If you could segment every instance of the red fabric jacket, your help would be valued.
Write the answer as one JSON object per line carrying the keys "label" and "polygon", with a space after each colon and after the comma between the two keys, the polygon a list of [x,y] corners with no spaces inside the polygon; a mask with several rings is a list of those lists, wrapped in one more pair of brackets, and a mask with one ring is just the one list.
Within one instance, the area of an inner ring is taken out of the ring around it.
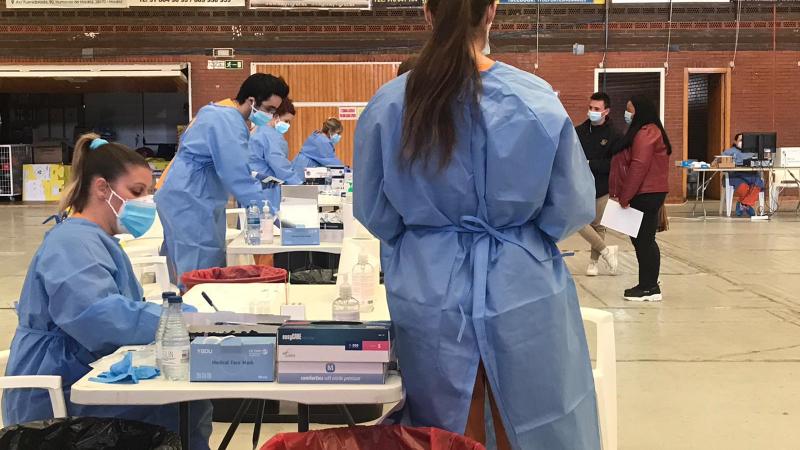
{"label": "red fabric jacket", "polygon": [[653,124],[648,124],[641,128],[634,138],[632,146],[623,150],[615,155],[612,159],[609,181],[609,192],[611,198],[617,198],[621,205],[627,207],[633,197],[639,194],[668,192],[668,168],[669,156],[659,128]]}

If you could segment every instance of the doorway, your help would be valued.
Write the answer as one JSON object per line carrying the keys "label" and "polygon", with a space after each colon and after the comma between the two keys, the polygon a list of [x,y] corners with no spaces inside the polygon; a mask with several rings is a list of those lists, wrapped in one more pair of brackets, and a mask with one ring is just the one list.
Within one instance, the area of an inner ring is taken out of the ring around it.
{"label": "doorway", "polygon": [[[711,162],[716,156],[729,147],[732,139],[730,128],[730,69],[686,69],[684,83],[684,129],[683,144],[684,152],[683,159]],[[684,172],[684,197],[694,199],[698,180],[697,174],[688,175]],[[706,199],[720,199],[720,183],[715,182],[710,184],[705,194]]]}

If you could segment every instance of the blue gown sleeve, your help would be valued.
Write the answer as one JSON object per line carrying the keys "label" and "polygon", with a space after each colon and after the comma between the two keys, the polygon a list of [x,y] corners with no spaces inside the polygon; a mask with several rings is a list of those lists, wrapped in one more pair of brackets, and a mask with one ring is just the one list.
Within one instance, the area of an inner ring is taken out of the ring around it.
{"label": "blue gown sleeve", "polygon": [[305,177],[304,173],[299,173],[294,170],[292,164],[287,158],[288,152],[288,143],[281,137],[278,142],[269,148],[268,163],[274,173],[276,178],[283,180],[288,185],[301,185],[305,181]]}
{"label": "blue gown sleeve", "polygon": [[158,323],[161,310],[159,305],[129,298],[121,294],[113,276],[114,270],[125,270],[114,267],[109,258],[100,256],[106,249],[94,249],[90,242],[71,246],[68,251],[63,249],[49,253],[43,257],[38,273],[42,280],[49,299],[48,311],[55,324],[89,351],[99,354],[109,354],[121,346],[147,344],[153,341]]}
{"label": "blue gown sleeve", "polygon": [[557,140],[556,151],[553,162],[550,179],[544,203],[535,221],[541,230],[557,242],[565,238],[589,223],[593,220],[596,212],[595,207],[595,194],[594,179],[592,175],[577,135],[569,119],[565,119],[559,135],[551,137]]}
{"label": "blue gown sleeve", "polygon": [[327,167],[334,166],[345,166],[344,162],[342,162],[332,151],[330,153],[320,157],[315,158],[316,161],[323,166]]}
{"label": "blue gown sleeve", "polygon": [[381,123],[373,118],[372,109],[368,106],[360,117],[355,134],[353,191],[354,209],[354,216],[374,235],[390,247],[394,244],[405,228],[402,218],[389,200],[384,191],[383,145],[390,145],[389,136],[383,136]]}
{"label": "blue gown sleeve", "polygon": [[258,129],[250,138],[248,143],[249,151],[249,164],[250,172],[257,172],[256,179],[261,180],[269,176],[269,169],[270,167],[265,156],[270,152],[269,141],[265,133]]}
{"label": "blue gown sleeve", "polygon": [[[251,177],[248,162],[249,149],[248,145],[249,135],[242,123],[236,123],[235,120],[240,118],[229,114],[218,114],[217,119],[208,125],[207,134],[211,156],[217,173],[228,192],[233,195],[240,204],[247,205],[253,200],[257,201],[260,205],[267,197],[259,183]],[[241,132],[234,131],[241,128]]]}

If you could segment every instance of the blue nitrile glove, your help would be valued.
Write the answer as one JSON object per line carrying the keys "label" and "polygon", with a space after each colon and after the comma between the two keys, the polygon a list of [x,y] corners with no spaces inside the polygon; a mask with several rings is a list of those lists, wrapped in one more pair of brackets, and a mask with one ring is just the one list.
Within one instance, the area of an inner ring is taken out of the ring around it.
{"label": "blue nitrile glove", "polygon": [[103,372],[96,377],[90,378],[90,381],[111,384],[115,383],[124,384],[138,384],[139,380],[151,379],[160,375],[160,370],[155,367],[149,366],[143,366],[133,367],[132,363],[133,353],[127,351],[122,360],[112,365],[109,372]]}

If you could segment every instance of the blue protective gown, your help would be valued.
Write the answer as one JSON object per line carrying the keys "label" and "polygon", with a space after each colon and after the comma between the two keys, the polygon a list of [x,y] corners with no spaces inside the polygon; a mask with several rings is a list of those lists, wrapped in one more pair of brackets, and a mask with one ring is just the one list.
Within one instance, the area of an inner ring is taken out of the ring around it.
{"label": "blue protective gown", "polygon": [[[176,405],[158,406],[97,406],[81,405],[70,402],[70,386],[91,371],[90,363],[117,350],[120,346],[146,344],[153,341],[161,310],[160,306],[142,301],[142,289],[135,277],[128,258],[117,241],[94,223],[83,219],[69,218],[49,231],[30,265],[18,306],[19,325],[13,338],[6,375],[61,375],[69,416],[115,417],[148,422],[178,431],[178,409]],[[49,396],[45,390],[16,389],[6,391],[3,397],[5,420],[12,424],[52,418]],[[192,407],[192,449],[208,449],[208,439],[211,433],[211,406],[209,402],[193,402]]]}
{"label": "blue protective gown", "polygon": [[583,450],[600,448],[593,378],[575,285],[555,243],[592,221],[594,214],[594,183],[573,125],[551,87],[538,77],[498,62],[482,74],[483,92],[479,107],[457,106],[457,143],[451,163],[439,173],[435,157],[427,169],[418,163],[406,170],[400,163],[402,120],[406,75],[382,87],[359,118],[355,141],[354,214],[372,233],[392,247],[391,261],[385,268],[388,300],[407,397],[403,419],[416,426],[433,426],[464,433],[479,361],[483,362],[513,449]]}
{"label": "blue protective gown", "polygon": [[[261,126],[250,136],[249,145],[249,163],[251,172],[256,172],[256,179],[261,180],[271,176],[284,181],[288,185],[302,185],[305,179],[303,171],[297,172],[292,168],[292,164],[288,159],[289,150],[288,144],[282,134],[270,126]],[[265,186],[263,186],[269,197],[270,204],[274,210],[279,210],[281,195],[280,186]]]}
{"label": "blue protective gown", "polygon": [[304,170],[309,167],[319,167],[344,166],[344,163],[335,155],[335,148],[330,138],[323,133],[315,131],[304,143],[299,153],[295,158],[292,165],[294,171],[298,173],[304,173]]}
{"label": "blue protective gown", "polygon": [[225,211],[229,194],[233,194],[241,205],[249,205],[251,200],[256,200],[260,206],[268,197],[261,187],[261,183],[251,177],[248,162],[248,151],[249,132],[245,121],[237,109],[211,104],[202,108],[181,138],[180,146],[164,183],[155,196],[159,216],[162,222],[166,252],[175,269],[175,275],[179,277],[187,271],[226,266],[225,249],[226,218]]}

